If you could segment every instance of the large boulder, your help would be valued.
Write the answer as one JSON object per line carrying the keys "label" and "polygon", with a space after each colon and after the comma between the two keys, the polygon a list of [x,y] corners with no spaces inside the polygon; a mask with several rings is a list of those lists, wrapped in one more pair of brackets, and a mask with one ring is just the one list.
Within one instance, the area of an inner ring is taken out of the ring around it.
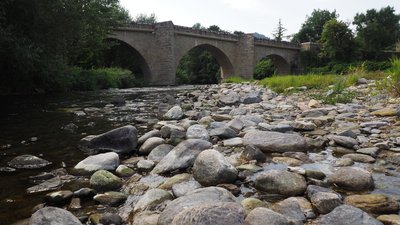
{"label": "large boulder", "polygon": [[110,171],[115,170],[118,166],[120,161],[119,158],[118,154],[114,152],[109,152],[107,153],[106,153],[95,155],[90,156],[79,162],[74,168],[74,170],[80,172],[89,173],[94,172],[100,170],[108,170]]}
{"label": "large boulder", "polygon": [[47,207],[40,209],[33,214],[30,219],[29,224],[30,225],[82,225],[82,224],[77,217],[76,217],[70,212],[66,210],[60,208],[54,207]]}
{"label": "large boulder", "polygon": [[193,173],[194,177],[198,182],[204,186],[213,186],[219,184],[229,183],[233,183],[236,179],[238,172],[235,167],[230,164],[221,153],[215,150],[209,149],[211,150],[206,150],[200,153],[197,157],[194,163],[193,168]]}
{"label": "large boulder", "polygon": [[92,175],[90,179],[90,184],[94,189],[102,191],[111,191],[119,189],[122,185],[122,180],[118,177],[111,173],[105,170],[99,170]]}
{"label": "large boulder", "polygon": [[136,148],[138,140],[136,127],[129,125],[123,127],[117,128],[102,134],[96,135],[91,135],[81,139],[80,146],[82,150],[92,153],[103,152],[107,152],[109,151],[119,153],[127,153],[132,151]]}
{"label": "large boulder", "polygon": [[245,134],[243,141],[245,145],[253,145],[257,147],[264,152],[303,152],[307,151],[307,146],[305,138],[297,134],[292,134],[275,132],[265,131],[251,130]]}
{"label": "large boulder", "polygon": [[36,156],[30,155],[22,155],[14,158],[10,161],[8,163],[9,166],[14,168],[31,169],[35,169],[44,167],[48,165],[52,164],[52,163],[48,161],[43,159]]}
{"label": "large boulder", "polygon": [[330,176],[328,178],[328,183],[331,185],[341,188],[345,190],[354,191],[366,191],[374,188],[374,181],[372,176],[371,173],[361,168],[355,167],[343,167],[335,172]]}
{"label": "large boulder", "polygon": [[184,115],[182,108],[179,106],[175,106],[173,107],[166,112],[163,116],[164,119],[169,120],[177,120],[181,119]]}
{"label": "large boulder", "polygon": [[321,217],[320,221],[317,222],[316,225],[383,225],[382,223],[370,216],[365,212],[355,207],[347,205],[343,205],[338,207],[337,207],[331,212]]}
{"label": "large boulder", "polygon": [[163,173],[178,169],[184,169],[192,166],[196,158],[203,150],[210,149],[213,145],[209,142],[204,140],[196,139],[191,139],[183,141],[170,151],[155,167],[151,173],[156,174]]}
{"label": "large boulder", "polygon": [[188,208],[176,215],[172,221],[172,225],[202,225],[207,224],[230,225],[243,225],[245,216],[244,210],[242,206],[238,203],[226,202],[218,202],[216,203],[208,203]]}
{"label": "large boulder", "polygon": [[258,173],[255,179],[255,188],[259,190],[274,194],[280,194],[286,196],[295,196],[304,194],[307,187],[307,184],[304,177],[298,174],[286,171],[280,170],[271,170],[267,171]]}
{"label": "large boulder", "polygon": [[291,224],[287,218],[281,214],[278,213],[266,208],[258,207],[251,211],[245,220],[245,225],[289,225]]}
{"label": "large boulder", "polygon": [[208,204],[220,202],[236,202],[236,198],[228,191],[225,189],[217,187],[209,187],[207,188],[203,188],[197,189],[191,192],[168,203],[166,207],[162,213],[161,213],[158,221],[158,225],[170,225],[176,215],[186,209],[204,204]]}

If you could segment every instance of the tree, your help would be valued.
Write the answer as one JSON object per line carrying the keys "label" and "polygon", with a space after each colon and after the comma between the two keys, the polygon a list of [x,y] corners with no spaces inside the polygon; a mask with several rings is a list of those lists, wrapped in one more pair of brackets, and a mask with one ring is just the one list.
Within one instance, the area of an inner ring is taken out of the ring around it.
{"label": "tree", "polygon": [[283,27],[282,22],[281,24],[281,19],[279,19],[278,25],[276,29],[275,29],[273,34],[272,34],[274,37],[276,41],[282,41],[282,40],[284,36],[284,34],[287,29]]}
{"label": "tree", "polygon": [[326,23],[325,23],[323,31],[321,35],[320,43],[322,44],[321,56],[326,57],[332,60],[339,61],[347,61],[351,60],[354,54],[355,46],[354,38],[352,32],[349,28],[347,24],[341,21],[334,19],[332,19]]}
{"label": "tree", "polygon": [[367,10],[365,14],[363,13],[356,14],[353,24],[356,25],[357,34],[356,38],[359,42],[361,46],[362,51],[367,55],[367,58],[376,56],[378,52],[385,50],[394,50],[395,48],[396,41],[398,41],[400,37],[400,15],[395,14],[395,8],[388,6],[383,8],[378,11],[374,9]]}
{"label": "tree", "polygon": [[335,11],[331,12],[327,10],[314,9],[311,15],[306,17],[306,21],[303,23],[299,32],[293,35],[292,42],[302,43],[305,42],[317,42],[320,40],[323,29],[326,22],[331,20],[332,19],[337,19],[339,15]]}
{"label": "tree", "polygon": [[208,27],[207,30],[211,31],[220,32],[222,31],[220,27],[217,25],[212,25]]}
{"label": "tree", "polygon": [[192,27],[194,29],[203,30],[207,29],[199,23],[195,23]]}
{"label": "tree", "polygon": [[153,24],[157,23],[157,18],[155,14],[156,13],[153,13],[149,15],[142,13],[139,14],[135,17],[134,22],[140,24]]}
{"label": "tree", "polygon": [[255,71],[254,78],[258,80],[264,79],[265,77],[269,77],[273,75],[277,72],[277,69],[273,63],[271,59],[265,58],[263,58],[256,66]]}

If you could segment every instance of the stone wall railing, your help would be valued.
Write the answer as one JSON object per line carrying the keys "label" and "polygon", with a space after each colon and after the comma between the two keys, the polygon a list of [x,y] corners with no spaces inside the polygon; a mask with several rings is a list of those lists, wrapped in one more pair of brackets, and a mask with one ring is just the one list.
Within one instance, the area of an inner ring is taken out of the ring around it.
{"label": "stone wall railing", "polygon": [[198,35],[208,36],[212,36],[225,39],[233,39],[237,40],[241,37],[238,35],[227,32],[224,32],[212,31],[204,29],[196,29],[189,27],[174,25],[174,30],[178,32],[186,33],[190,33]]}
{"label": "stone wall railing", "polygon": [[301,45],[296,43],[292,43],[284,41],[277,41],[268,39],[254,38],[254,41],[255,45],[259,44],[263,45],[274,46],[287,47],[299,49],[301,48]]}

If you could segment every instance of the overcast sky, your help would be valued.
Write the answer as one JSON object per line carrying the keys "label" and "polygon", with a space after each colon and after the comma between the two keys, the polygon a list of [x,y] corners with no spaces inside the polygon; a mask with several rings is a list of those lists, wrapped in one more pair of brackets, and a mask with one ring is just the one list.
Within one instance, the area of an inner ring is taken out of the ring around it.
{"label": "overcast sky", "polygon": [[400,0],[120,0],[121,4],[128,10],[133,18],[140,13],[150,14],[155,13],[159,22],[171,20],[175,25],[190,26],[198,22],[207,27],[211,25],[218,25],[222,30],[233,31],[237,30],[247,33],[257,32],[270,37],[277,25],[280,18],[283,25],[287,30],[285,35],[289,35],[298,32],[307,15],[310,15],[313,9],[326,9],[332,11],[336,9],[340,19],[347,22],[351,22],[356,13],[363,12],[372,8],[379,9],[388,5],[394,7],[397,14],[400,14]]}

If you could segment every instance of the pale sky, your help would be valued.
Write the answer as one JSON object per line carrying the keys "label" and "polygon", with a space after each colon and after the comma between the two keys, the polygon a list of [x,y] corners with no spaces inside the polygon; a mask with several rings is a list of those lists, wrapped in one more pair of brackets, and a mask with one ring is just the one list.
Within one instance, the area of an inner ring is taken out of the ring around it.
{"label": "pale sky", "polygon": [[277,25],[280,18],[283,25],[287,30],[285,34],[288,35],[298,32],[302,24],[306,19],[306,15],[311,15],[313,9],[326,9],[330,11],[336,10],[340,16],[339,19],[347,22],[351,22],[356,14],[373,8],[378,9],[389,5],[395,8],[397,14],[400,14],[400,0],[120,0],[122,6],[128,9],[133,18],[140,13],[150,14],[155,13],[159,22],[172,20],[175,25],[190,26],[198,22],[207,27],[211,25],[218,25],[221,29],[233,32],[234,30],[242,31],[246,33],[252,33],[257,32],[270,37]]}

